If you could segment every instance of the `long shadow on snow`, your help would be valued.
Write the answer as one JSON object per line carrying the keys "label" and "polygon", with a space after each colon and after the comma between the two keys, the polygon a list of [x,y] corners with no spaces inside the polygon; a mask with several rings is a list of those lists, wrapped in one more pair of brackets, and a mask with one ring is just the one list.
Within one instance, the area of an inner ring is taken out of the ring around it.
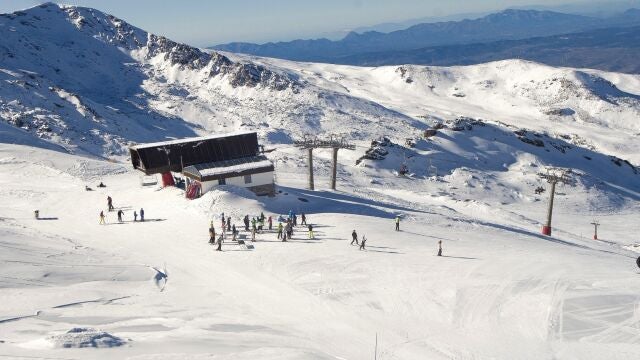
{"label": "long shadow on snow", "polygon": [[309,202],[297,204],[298,206],[292,206],[292,202],[284,200],[280,201],[282,195],[278,195],[274,200],[264,202],[265,209],[270,212],[285,214],[293,208],[299,208],[304,204],[304,209],[322,212],[329,212],[362,215],[386,218],[392,218],[398,211],[409,212],[428,213],[424,211],[413,209],[383,202],[380,202],[343,193],[328,191],[314,191],[283,186],[278,186],[279,189],[295,197],[302,196],[308,199]]}

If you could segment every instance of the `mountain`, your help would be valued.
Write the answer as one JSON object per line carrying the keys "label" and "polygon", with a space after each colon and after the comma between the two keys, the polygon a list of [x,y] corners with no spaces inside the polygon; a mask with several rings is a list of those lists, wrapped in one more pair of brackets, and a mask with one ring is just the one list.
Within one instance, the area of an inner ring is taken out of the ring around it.
{"label": "mountain", "polygon": [[637,60],[640,55],[640,27],[628,27],[626,28],[608,28],[576,33],[533,38],[522,40],[509,40],[485,43],[428,47],[414,50],[364,53],[337,58],[338,63],[368,66],[415,64],[446,66],[479,64],[491,61],[519,58],[538,62],[554,66],[565,66],[579,68],[588,68],[627,73],[640,73],[640,64]]}
{"label": "mountain", "polygon": [[[640,207],[640,75],[557,67],[513,59],[468,66],[441,67],[416,65],[365,67],[302,62],[204,51],[151,34],[94,9],[48,4],[0,17],[0,297],[0,354],[9,359],[213,359],[217,360],[368,359],[432,359],[640,359],[639,284],[635,262],[640,248],[637,236]],[[275,168],[276,197],[258,197],[240,186],[222,185],[191,201],[180,187],[141,184],[141,173],[131,167],[127,144],[239,130],[255,130]],[[337,190],[328,190],[333,154],[332,149],[313,150],[316,190],[307,190],[308,154],[293,143],[307,133],[325,138],[335,135],[354,145],[337,153]],[[316,234],[312,239],[304,226],[295,226],[291,241],[281,242],[274,231],[245,232],[241,219],[262,214],[276,221],[290,212],[303,213]],[[540,234],[552,186],[542,178],[552,167],[570,168],[568,183],[556,187],[551,237]],[[219,231],[221,212],[239,229],[236,239]],[[225,239],[220,252],[208,244],[210,225]],[[354,229],[366,248],[348,245]],[[105,208],[109,196],[123,220]],[[592,238],[594,219],[602,224],[597,240]],[[144,208],[145,220],[133,217]],[[102,212],[107,223],[98,224]]]}
{"label": "mountain", "polygon": [[524,10],[509,9],[501,12],[488,15],[477,19],[420,24],[401,30],[385,33],[372,31],[363,33],[350,32],[343,40],[331,41],[326,39],[294,41],[262,44],[234,43],[219,45],[211,48],[219,50],[300,61],[308,61],[340,63],[341,58],[369,52],[382,52],[410,50],[432,46],[476,43],[503,40],[512,40],[584,31],[598,28],[640,25],[640,16],[633,10],[606,19],[546,11]]}
{"label": "mountain", "polygon": [[[598,151],[640,163],[640,147],[634,139],[640,131],[636,120],[639,114],[637,78],[620,74],[558,69],[521,61],[509,61],[462,68],[404,67],[355,68],[334,65],[306,64],[202,51],[144,31],[110,15],[88,8],[46,4],[24,11],[0,16],[0,116],[22,134],[20,144],[30,135],[70,151],[108,157],[126,155],[129,143],[244,129],[258,131],[267,144],[287,144],[307,133],[343,133],[356,140],[367,140],[389,133],[410,137],[436,123],[463,117],[492,119],[520,128],[563,135],[580,139]],[[489,93],[495,101],[486,104]]]}

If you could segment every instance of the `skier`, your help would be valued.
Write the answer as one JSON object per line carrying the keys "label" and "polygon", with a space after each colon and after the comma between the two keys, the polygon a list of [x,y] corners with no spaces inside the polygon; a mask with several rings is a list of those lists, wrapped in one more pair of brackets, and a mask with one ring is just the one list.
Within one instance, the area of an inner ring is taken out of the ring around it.
{"label": "skier", "polygon": [[270,232],[272,229],[272,216],[269,216],[268,219],[268,225]]}
{"label": "skier", "polygon": [[257,222],[255,218],[256,217],[252,218],[251,223],[252,227],[252,231],[257,231]]}
{"label": "skier", "polygon": [[293,230],[293,226],[291,222],[289,222],[286,227],[286,233],[288,240],[291,240],[292,238]]}
{"label": "skier", "polygon": [[251,241],[254,242],[255,242],[256,230],[256,228],[254,227],[251,232],[251,237],[252,235]]}
{"label": "skier", "polygon": [[112,199],[109,195],[107,198],[108,207],[108,211],[112,211],[114,208],[112,203]]}
{"label": "skier", "polygon": [[209,240],[209,244],[214,244],[216,240],[215,228],[212,226],[210,226],[209,231],[210,238]]}
{"label": "skier", "polygon": [[439,240],[438,245],[439,243],[439,247],[438,251],[437,256],[442,256],[442,240]]}
{"label": "skier", "polygon": [[309,224],[308,227],[309,235],[309,239],[315,239],[313,231],[313,228],[311,224]]}
{"label": "skier", "polygon": [[227,217],[227,231],[231,231],[231,218],[229,217]]}
{"label": "skier", "polygon": [[134,222],[138,221],[137,220],[137,217],[138,215],[136,211],[134,209],[134,214],[133,212],[134,218]]}
{"label": "skier", "polygon": [[217,246],[216,251],[222,251],[221,247],[223,238],[223,235],[222,235],[218,238],[218,242],[217,240],[218,248]]}
{"label": "skier", "polygon": [[232,229],[232,240],[235,241],[236,241],[237,231],[235,225],[236,224],[233,224]]}
{"label": "skier", "polygon": [[142,207],[140,210],[140,221],[143,222],[144,222],[144,210]]}
{"label": "skier", "polygon": [[260,218],[262,219],[259,219],[258,224],[258,229],[261,234],[264,228],[264,219]]}
{"label": "skier", "polygon": [[265,219],[265,216],[263,212],[262,211],[260,215],[260,219],[263,223]]}
{"label": "skier", "polygon": [[306,216],[304,212],[302,212],[301,215],[301,225],[307,225],[306,220]]}
{"label": "skier", "polygon": [[224,212],[223,215],[221,222],[221,228],[223,228],[224,230],[226,223],[226,221],[224,217]]}
{"label": "skier", "polygon": [[395,219],[395,229],[396,231],[400,231],[400,227],[399,229],[400,223],[400,217],[398,214]]}
{"label": "skier", "polygon": [[366,250],[365,248],[365,244],[367,240],[365,236],[363,234],[361,241],[360,247],[359,250]]}
{"label": "skier", "polygon": [[358,238],[356,231],[357,230],[353,230],[352,235],[351,233],[352,237],[352,243],[351,241],[350,245],[353,245],[355,241],[356,246],[357,245],[359,245]]}
{"label": "skier", "polygon": [[282,239],[283,231],[283,227],[282,222],[279,222],[278,224],[277,235],[277,239]]}
{"label": "skier", "polygon": [[125,213],[121,210],[122,209],[118,210],[117,214],[118,222],[122,223],[123,219],[122,221],[122,215]]}
{"label": "skier", "polygon": [[293,217],[293,226],[297,226],[297,215],[294,214]]}
{"label": "skier", "polygon": [[99,216],[100,218],[99,224],[106,224],[105,220],[105,216],[103,211],[101,211]]}
{"label": "skier", "polygon": [[101,188],[103,188],[107,186],[102,183],[104,182],[99,182],[101,183],[97,186]]}
{"label": "skier", "polygon": [[245,231],[249,231],[249,216],[247,215],[246,214],[243,220],[245,225]]}

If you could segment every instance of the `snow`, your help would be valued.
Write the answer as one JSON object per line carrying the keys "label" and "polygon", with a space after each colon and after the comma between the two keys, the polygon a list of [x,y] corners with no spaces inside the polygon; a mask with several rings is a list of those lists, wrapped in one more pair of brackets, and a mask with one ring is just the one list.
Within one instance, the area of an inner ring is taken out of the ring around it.
{"label": "snow", "polygon": [[[49,4],[2,18],[0,43],[15,55],[0,62],[0,260],[0,355],[9,358],[178,359],[372,359],[378,337],[378,359],[631,359],[640,358],[640,284],[637,267],[640,202],[638,115],[639,76],[552,67],[515,60],[452,68],[410,66],[367,68],[303,63],[230,55],[230,60],[264,65],[266,69],[293,77],[300,88],[276,90],[268,85],[232,86],[233,72],[206,75],[208,70],[167,61],[193,54],[195,63],[203,56],[175,45],[163,53],[165,41],[147,43],[152,35],[95,10]],[[257,197],[246,189],[224,185],[195,200],[186,200],[182,189],[142,186],[124,151],[130,143],[230,132],[257,131],[275,167],[277,196]],[[252,251],[226,240],[218,253],[208,243],[211,220],[219,233],[220,212],[232,218],[244,240],[251,237],[240,224],[245,214],[277,217],[290,211],[305,212],[317,238],[308,240],[304,227],[297,227],[292,240],[283,244],[270,230],[258,235]],[[339,150],[338,190],[330,191],[331,149],[314,150],[315,191],[306,190],[307,154],[291,144],[306,132],[322,135],[345,134],[357,150]],[[539,176],[549,166],[573,169],[574,184],[557,186],[551,237],[541,235],[550,188]],[[384,159],[357,161],[381,135],[390,137]],[[368,239],[365,252],[348,244],[353,229]],[[123,224],[105,207],[108,195],[125,214]],[[438,123],[450,124],[425,140],[422,131]],[[81,348],[102,338],[115,347]],[[592,240],[592,220],[600,221],[599,240]],[[133,222],[133,211],[145,210],[145,222]],[[408,167],[411,177],[395,176],[401,164]],[[401,232],[393,231],[395,215],[401,215]],[[97,224],[100,211],[107,213],[107,225]],[[445,257],[434,256],[441,240]],[[404,145],[406,137],[415,140],[414,147]],[[549,114],[548,109],[572,109]]]}
{"label": "snow", "polygon": [[155,147],[172,145],[184,143],[189,142],[194,142],[222,138],[239,135],[244,135],[253,133],[254,132],[242,131],[233,132],[218,134],[214,134],[206,136],[199,137],[195,137],[179,139],[164,141],[160,142],[148,143],[131,146],[130,148],[133,149],[154,148]]}
{"label": "snow", "polygon": [[225,161],[201,164],[190,166],[185,168],[185,171],[191,173],[199,173],[200,177],[203,178],[227,174],[239,173],[245,171],[269,168],[273,168],[272,162],[262,155],[257,157],[244,158],[233,160]]}

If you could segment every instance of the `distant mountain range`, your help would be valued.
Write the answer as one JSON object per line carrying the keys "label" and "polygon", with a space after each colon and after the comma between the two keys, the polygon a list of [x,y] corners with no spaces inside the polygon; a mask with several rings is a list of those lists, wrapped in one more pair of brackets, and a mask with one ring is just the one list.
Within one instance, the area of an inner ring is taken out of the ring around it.
{"label": "distant mountain range", "polygon": [[[522,47],[526,42],[509,43],[505,41],[532,39],[542,45],[539,38],[565,34],[585,33],[583,36],[573,36],[580,39],[589,48],[587,36],[597,36],[593,43],[611,39],[612,28],[622,28],[640,26],[640,9],[631,9],[617,15],[606,18],[567,14],[549,11],[525,10],[511,9],[472,20],[453,21],[419,24],[406,29],[387,33],[376,32],[350,33],[342,40],[332,41],[326,39],[304,40],[263,44],[233,43],[211,47],[218,50],[300,61],[307,61],[357,65],[414,63],[425,64],[434,64],[433,47],[445,47],[449,51],[446,59],[440,61],[449,64],[477,63],[465,57],[486,57],[488,51],[499,50],[503,56],[525,49],[513,49],[509,46]],[[467,50],[455,45],[475,44]],[[596,29],[608,29],[603,32],[602,40]],[[482,47],[481,43],[490,43],[486,49]],[[430,54],[432,59],[420,57]],[[455,57],[456,52],[465,58]],[[632,45],[616,41],[620,45]],[[533,52],[532,47],[524,51]]]}
{"label": "distant mountain range", "polygon": [[640,73],[640,26],[634,27],[600,29],[584,32],[518,40],[505,40],[496,42],[430,47],[415,50],[366,53],[336,58],[336,63],[370,66],[405,64],[416,64],[445,66],[478,64],[493,61],[509,59],[521,59],[530,60],[554,66],[562,66],[580,68],[588,68],[627,73]]}

